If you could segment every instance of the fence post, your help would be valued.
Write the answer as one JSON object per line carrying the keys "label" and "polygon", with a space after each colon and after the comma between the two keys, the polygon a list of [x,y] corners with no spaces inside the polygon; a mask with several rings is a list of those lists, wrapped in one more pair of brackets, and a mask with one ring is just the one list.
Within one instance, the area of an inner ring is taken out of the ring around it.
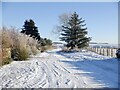
{"label": "fence post", "polygon": [[97,47],[96,49],[96,54],[97,52]]}
{"label": "fence post", "polygon": [[93,52],[95,52],[95,48],[93,48]]}
{"label": "fence post", "polygon": [[111,57],[113,57],[113,47],[111,50]]}
{"label": "fence post", "polygon": [[103,55],[105,55],[105,50],[104,52],[105,49],[103,47]]}
{"label": "fence post", "polygon": [[100,56],[101,54],[101,47],[100,49]]}
{"label": "fence post", "polygon": [[107,56],[109,56],[109,51],[107,47]]}
{"label": "fence post", "polygon": [[104,50],[103,52],[104,47],[103,49],[102,47],[102,55],[104,55]]}

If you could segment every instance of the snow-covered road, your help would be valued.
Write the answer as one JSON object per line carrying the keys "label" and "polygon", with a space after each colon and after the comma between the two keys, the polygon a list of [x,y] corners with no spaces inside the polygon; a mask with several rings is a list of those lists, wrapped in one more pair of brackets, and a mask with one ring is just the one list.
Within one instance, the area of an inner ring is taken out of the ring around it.
{"label": "snow-covered road", "polygon": [[83,51],[79,52],[67,53],[60,52],[58,48],[57,50],[47,51],[49,52],[39,53],[39,54],[35,56],[30,58],[30,60],[26,61],[15,61],[8,65],[6,65],[0,68],[0,89],[3,88],[48,88],[100,88],[104,87],[117,88],[118,86],[118,63],[117,59],[107,57],[95,54],[95,53],[87,51]]}

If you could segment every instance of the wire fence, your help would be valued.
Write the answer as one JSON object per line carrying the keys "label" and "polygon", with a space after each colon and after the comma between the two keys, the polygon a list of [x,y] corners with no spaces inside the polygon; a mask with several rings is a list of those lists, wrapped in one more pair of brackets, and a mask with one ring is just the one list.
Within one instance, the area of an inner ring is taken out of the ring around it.
{"label": "wire fence", "polygon": [[106,56],[115,57],[116,57],[116,52],[118,48],[106,48],[94,47],[88,47],[87,49],[98,54]]}

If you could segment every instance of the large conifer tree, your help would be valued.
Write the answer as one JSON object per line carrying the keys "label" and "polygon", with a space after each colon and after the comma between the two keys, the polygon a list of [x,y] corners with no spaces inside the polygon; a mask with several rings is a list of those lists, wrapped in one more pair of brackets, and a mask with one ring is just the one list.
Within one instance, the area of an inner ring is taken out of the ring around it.
{"label": "large conifer tree", "polygon": [[29,36],[32,37],[38,40],[39,41],[40,40],[40,36],[38,32],[38,27],[35,26],[35,22],[31,19],[29,21],[27,20],[25,21],[22,29],[21,33],[23,33],[27,35],[31,35]]}
{"label": "large conifer tree", "polygon": [[71,16],[68,22],[68,25],[67,26],[63,25],[62,26],[62,34],[61,32],[62,37],[60,37],[61,41],[64,41],[68,44],[66,46],[71,49],[73,49],[77,47],[77,48],[81,48],[85,47],[89,45],[90,37],[86,37],[87,33],[86,29],[87,31],[87,28],[85,26],[87,25],[83,23],[86,21],[84,19],[83,21],[81,17],[79,20],[79,15],[74,12]]}

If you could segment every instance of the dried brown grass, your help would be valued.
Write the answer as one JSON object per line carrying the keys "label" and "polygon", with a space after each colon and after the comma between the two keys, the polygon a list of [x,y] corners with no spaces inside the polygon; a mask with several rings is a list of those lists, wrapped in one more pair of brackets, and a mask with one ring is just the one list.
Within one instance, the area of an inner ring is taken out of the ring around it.
{"label": "dried brown grass", "polygon": [[21,33],[19,33],[19,30],[15,28],[9,28],[3,27],[0,31],[0,64],[2,64],[2,63],[5,64],[3,62],[5,62],[6,65],[7,62],[7,64],[11,62],[10,59],[12,54],[13,56],[17,53],[14,53],[11,51],[18,50],[17,52],[19,52],[19,60],[24,60],[28,58],[30,54],[34,54],[33,53],[35,54],[37,50],[36,46],[38,46],[37,40],[33,39],[33,38],[28,36]]}

